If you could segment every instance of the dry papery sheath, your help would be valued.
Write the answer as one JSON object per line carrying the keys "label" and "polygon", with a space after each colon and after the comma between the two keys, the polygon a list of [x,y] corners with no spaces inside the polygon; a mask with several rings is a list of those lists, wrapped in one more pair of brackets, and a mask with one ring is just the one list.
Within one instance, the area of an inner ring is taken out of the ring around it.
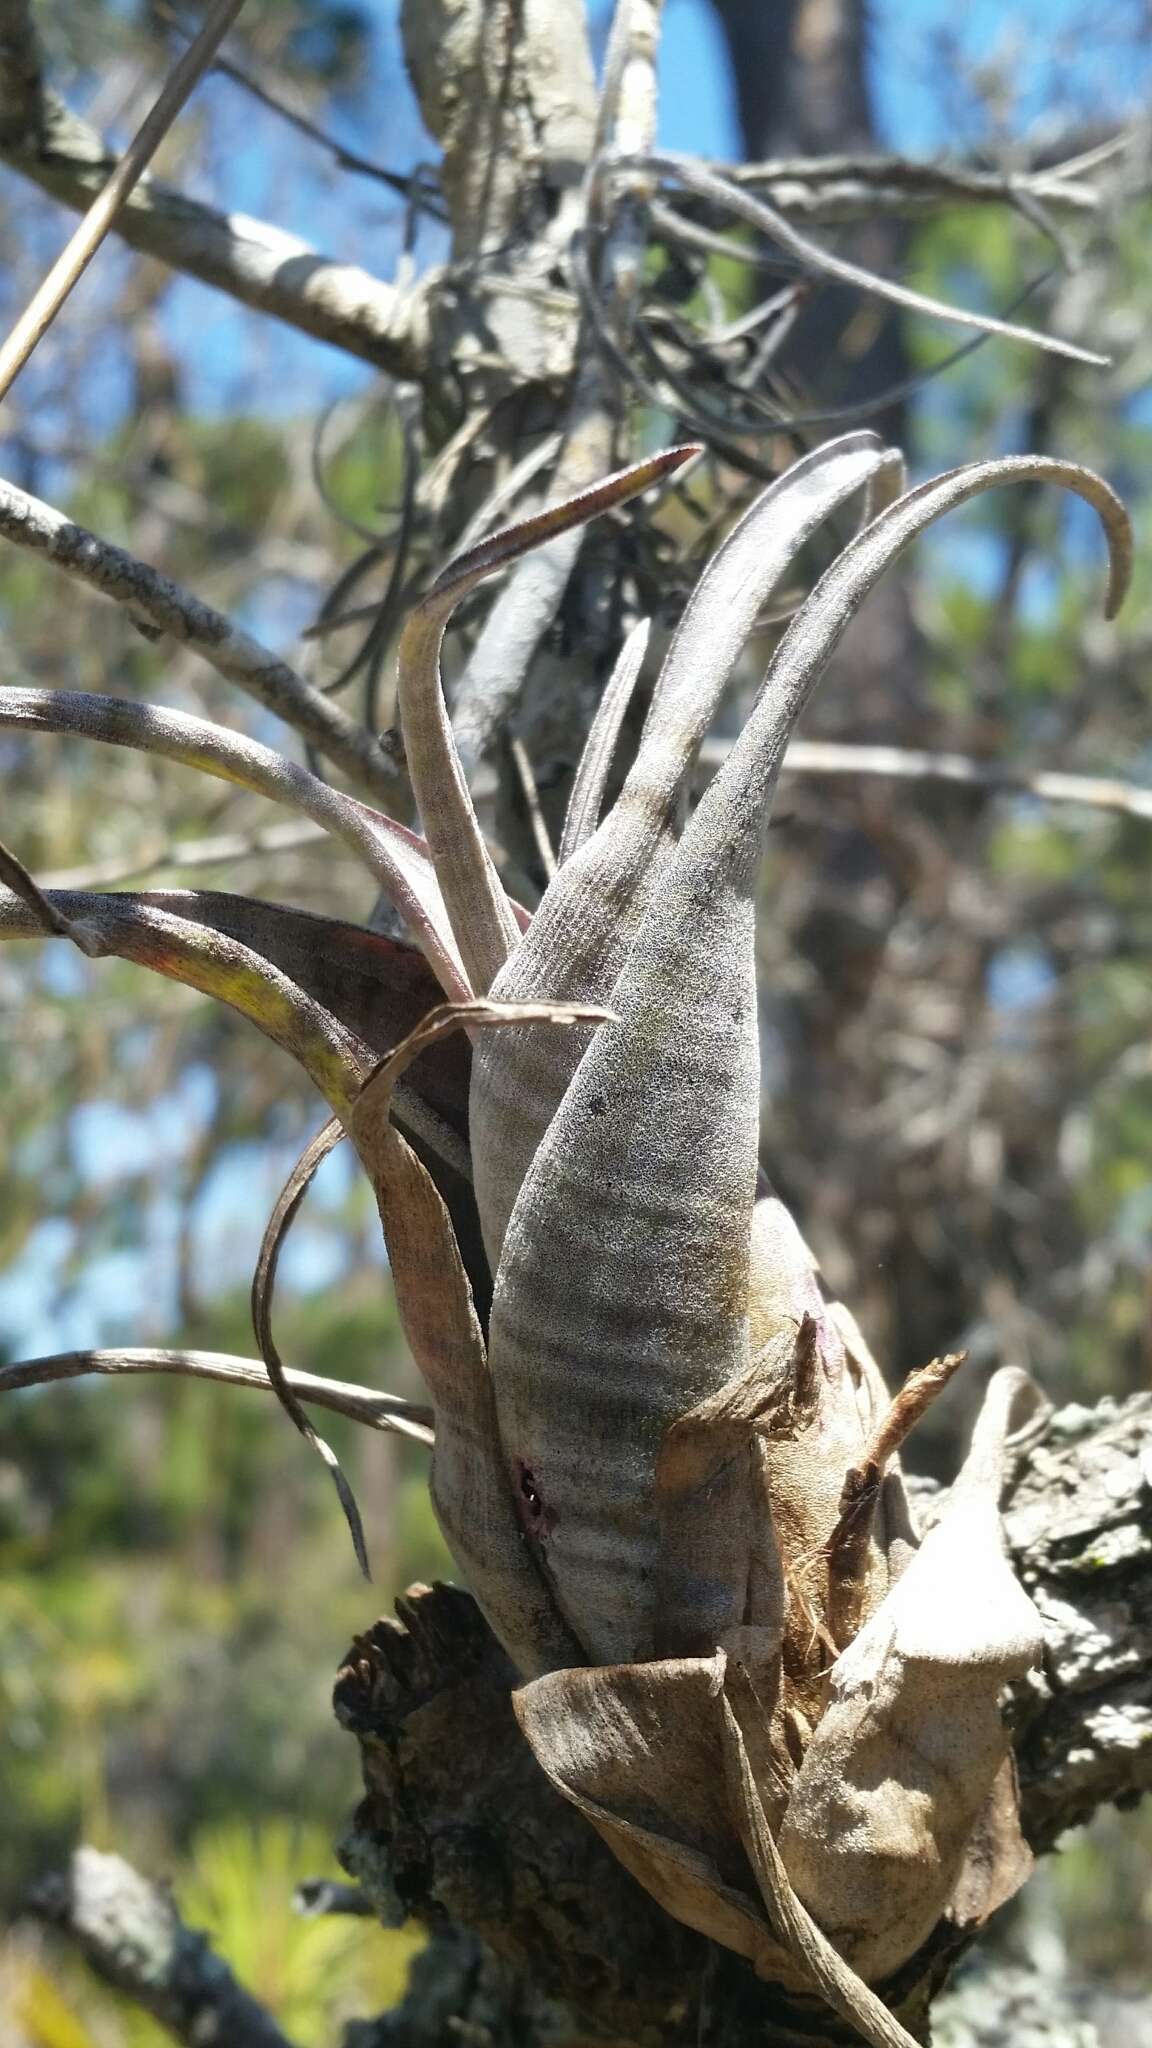
{"label": "dry papery sheath", "polygon": [[[531,919],[507,898],[477,824],[453,742],[439,675],[439,646],[454,605],[480,580],[538,543],[656,484],[692,451],[671,449],[485,542],[443,572],[409,620],[400,647],[404,742],[425,840],[237,736],[173,714],[51,692],[4,691],[0,721],[147,747],[294,804],[356,847],[409,922],[412,949],[328,920],[209,892],[54,898],[52,914],[82,929],[87,950],[127,954],[238,1006],[309,1069],[374,1183],[405,1330],[433,1408],[432,1499],[459,1568],[519,1673],[516,1717],[543,1770],[662,1906],[794,1992],[817,1991],[872,2043],[910,2041],[876,1991],[946,1919],[976,1927],[1027,1874],[1001,1692],[1039,1658],[1039,1617],[1007,1564],[997,1512],[1005,1454],[1039,1400],[1024,1374],[1007,1368],[992,1378],[968,1459],[931,1531],[921,1538],[901,1483],[899,1443],[959,1361],[935,1360],[891,1398],[849,1312],[827,1299],[803,1237],[761,1170],[755,928],[762,841],[785,749],[810,694],[860,603],[899,554],[939,515],[999,483],[1058,483],[1098,512],[1110,549],[1110,612],[1128,581],[1129,523],[1111,489],[1078,465],[1040,457],[978,462],[905,491],[900,456],[861,431],[810,453],[766,490],[731,530],[693,592],[655,683],[640,744],[616,802],[600,816],[616,734],[645,649],[642,629],[624,648],[578,773],[560,866]],[[697,754],[752,627],[811,536],[835,518],[857,529],[787,626],[740,736],[694,809],[687,802]],[[10,931],[44,928],[28,892],[0,912]],[[291,1214],[325,1139],[285,1197]]]}

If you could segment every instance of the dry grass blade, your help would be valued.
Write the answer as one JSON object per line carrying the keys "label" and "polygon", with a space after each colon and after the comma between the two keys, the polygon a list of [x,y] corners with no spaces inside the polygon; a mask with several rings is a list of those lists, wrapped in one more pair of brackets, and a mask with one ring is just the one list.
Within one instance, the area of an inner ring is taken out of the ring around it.
{"label": "dry grass blade", "polygon": [[809,1974],[814,1985],[832,2009],[860,2032],[873,2048],[918,2048],[918,2044],[827,1940],[796,1895],[768,1825],[750,1765],[741,1727],[726,1692],[720,1699],[726,1768],[742,1821],[742,1830],[773,1933]]}
{"label": "dry grass blade", "polygon": [[[1036,330],[941,302],[864,269],[836,255],[799,233],[780,212],[688,157],[663,152],[640,161],[634,166],[676,179],[688,189],[710,200],[762,231],[808,269],[910,310],[1026,344],[1095,367],[1109,367],[1110,358]],[[614,168],[633,168],[617,158]]]}
{"label": "dry grass blade", "polygon": [[[110,1348],[48,1354],[0,1367],[0,1394],[92,1375],[115,1377],[148,1374],[187,1377],[268,1392],[275,1391],[263,1363],[231,1354],[178,1349]],[[432,1411],[427,1406],[360,1386],[286,1368],[283,1375],[291,1391],[298,1397],[370,1427],[401,1434],[428,1446],[433,1442]]]}
{"label": "dry grass blade", "polygon": [[280,1251],[287,1232],[320,1165],[345,1135],[340,1121],[331,1119],[310,1143],[296,1163],[276,1203],[264,1233],[253,1280],[251,1300],[253,1326],[272,1389],[297,1429],[328,1467],[350,1531],[357,1560],[365,1580],[371,1579],[362,1521],[355,1497],[329,1444],[316,1432],[289,1378],[278,1351],[271,1328],[272,1298]]}
{"label": "dry grass blade", "polygon": [[399,694],[408,768],[451,923],[474,992],[483,996],[519,941],[518,926],[479,829],[449,722],[440,674],[440,650],[448,621],[457,604],[483,579],[537,547],[641,493],[687,460],[695,448],[674,448],[652,457],[493,535],[447,565],[411,614],[401,636],[398,658]]}

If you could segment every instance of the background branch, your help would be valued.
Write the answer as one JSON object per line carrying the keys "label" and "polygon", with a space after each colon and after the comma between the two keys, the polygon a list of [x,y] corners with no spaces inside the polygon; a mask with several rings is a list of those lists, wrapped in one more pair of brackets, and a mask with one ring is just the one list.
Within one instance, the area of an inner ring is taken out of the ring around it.
{"label": "background branch", "polygon": [[271,711],[341,768],[362,792],[384,799],[394,797],[399,780],[396,768],[371,734],[297,674],[292,667],[207,604],[124,549],[77,526],[57,510],[0,479],[0,535],[49,559],[54,565],[123,607],[149,640],[166,634],[198,654],[226,679]]}
{"label": "background branch", "polygon": [[[1101,809],[1144,819],[1152,819],[1152,788],[1111,777],[1081,775],[1051,770],[1027,770],[974,759],[961,754],[888,746],[795,739],[790,745],[781,770],[811,777],[831,776],[874,777],[917,782],[934,781],[958,786],[1027,795],[1042,801]],[[708,740],[701,750],[701,762],[708,770],[717,768],[730,750],[728,741]]]}
{"label": "background branch", "polygon": [[[274,1391],[262,1361],[220,1353],[171,1349],[131,1348],[82,1350],[49,1355],[0,1366],[0,1394],[90,1375],[156,1374],[210,1380],[269,1393]],[[432,1442],[432,1409],[385,1392],[283,1367],[290,1389],[302,1399],[375,1429],[393,1430],[426,1445]]]}
{"label": "background branch", "polygon": [[[399,377],[417,377],[425,365],[425,336],[421,294],[409,296],[357,266],[329,259],[289,232],[246,215],[219,211],[146,176],[128,199],[117,220],[116,233],[129,246],[221,290],[238,301]],[[86,212],[120,161],[94,129],[72,113],[44,79],[29,0],[0,0],[0,159],[67,206]]]}
{"label": "background branch", "polygon": [[185,1926],[167,1892],[148,1881],[121,1858],[83,1846],[75,1852],[66,1871],[42,1880],[28,1895],[25,1911],[70,1937],[102,1978],[152,2015],[186,2048],[293,2048],[287,2036],[212,1951],[204,1935]]}
{"label": "background branch", "polygon": [[210,62],[214,51],[244,4],[244,0],[215,0],[205,21],[170,73],[140,127],[81,222],[9,334],[0,351],[0,400],[4,395],[82,275]]}
{"label": "background branch", "polygon": [[1051,212],[1089,217],[1100,212],[1116,161],[1139,153],[1140,134],[1134,130],[1114,137],[1114,152],[1093,167],[1106,175],[1095,179],[1085,173],[1062,174],[1059,165],[1001,173],[970,167],[961,160],[932,163],[889,154],[795,157],[718,167],[731,182],[763,192],[777,209],[793,218],[824,225],[848,224],[873,219],[878,211],[908,219],[925,218],[953,205],[1016,206],[1029,199]]}
{"label": "background branch", "polygon": [[[601,318],[618,344],[626,337],[640,282],[645,237],[634,200],[626,198],[607,224],[596,216],[596,166],[603,153],[617,150],[641,156],[654,146],[657,108],[656,62],[662,0],[616,0],[597,122],[581,194],[582,217],[574,231],[593,249],[594,285],[602,294]],[[454,702],[453,723],[465,774],[472,774],[518,703],[537,650],[556,617],[585,538],[577,528],[544,545],[519,564],[493,606],[470,657]],[[585,317],[576,341],[576,370],[560,452],[549,483],[550,497],[573,496],[614,467],[623,415],[623,394],[612,363],[598,347]],[[580,710],[576,691],[562,687],[571,714]],[[593,596],[585,608],[598,609]]]}

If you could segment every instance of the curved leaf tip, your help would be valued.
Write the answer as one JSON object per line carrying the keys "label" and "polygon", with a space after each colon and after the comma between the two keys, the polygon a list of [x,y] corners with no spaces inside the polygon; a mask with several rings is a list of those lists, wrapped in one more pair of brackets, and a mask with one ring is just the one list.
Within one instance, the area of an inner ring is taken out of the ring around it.
{"label": "curved leaf tip", "polygon": [[543,508],[540,512],[497,531],[448,563],[432,583],[417,609],[440,609],[447,598],[455,599],[483,578],[557,536],[637,497],[704,451],[703,443],[686,443],[662,450],[602,479],[582,491]]}

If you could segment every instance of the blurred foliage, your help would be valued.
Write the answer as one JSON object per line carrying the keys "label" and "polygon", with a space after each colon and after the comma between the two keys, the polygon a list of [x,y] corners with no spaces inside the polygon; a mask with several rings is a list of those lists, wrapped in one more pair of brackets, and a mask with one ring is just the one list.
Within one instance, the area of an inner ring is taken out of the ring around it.
{"label": "blurred foliage", "polygon": [[[1009,795],[791,782],[768,868],[773,910],[764,939],[768,1051],[807,1045],[832,1096],[836,1127],[804,1156],[805,1099],[782,1086],[771,1108],[784,1178],[829,1260],[859,1284],[858,1308],[898,1370],[922,1325],[934,1346],[1030,1362],[1059,1399],[1124,1392],[1149,1380],[1152,1267],[1149,833],[1144,823]],[[329,1714],[330,1682],[347,1643],[411,1579],[448,1571],[414,1447],[326,1424],[364,1507],[376,1585],[361,1585],[327,1477],[271,1402],[224,1388],[85,1381],[8,1399],[0,1439],[0,1909],[81,1835],[171,1877],[183,1908],[302,2040],[333,2043],[345,2013],[372,2011],[394,1996],[407,1941],[359,1922],[301,1922],[289,1912],[293,1883],[331,1868],[330,1845],[356,1796],[354,1751]],[[321,1111],[288,1061],[229,1014],[129,967],[24,944],[0,948],[0,1073],[7,1145],[0,1166],[0,1356],[119,1340],[252,1351],[244,1289],[271,1199]],[[9,401],[4,470],[165,569],[329,681],[356,639],[295,643],[331,590],[398,499],[402,453],[395,419],[367,372],[109,247]],[[1011,763],[1152,778],[1148,653],[1152,558],[1139,548],[1135,595],[1115,629],[1098,622],[1099,547],[1076,507],[1029,491],[986,498],[919,548],[911,601],[923,657],[916,731],[897,736]],[[922,382],[909,421],[918,471],[1030,446],[1092,462],[1128,494],[1143,535],[1149,504],[1148,206],[1134,205],[1078,237],[1079,268],[1050,279],[1021,313],[1115,354],[1103,376],[992,343],[934,379],[956,335],[918,321],[907,336]],[[343,854],[327,846],[196,870],[160,858],[172,842],[252,829],[268,815],[258,802],[151,759],[51,738],[1,736],[6,836],[41,877],[79,868],[241,890],[363,919],[373,888]],[[155,697],[284,744],[284,732],[192,659],[134,634],[121,614],[12,549],[0,554],[0,679]],[[317,1182],[285,1255],[277,1334],[291,1364],[414,1393],[369,1202],[338,1157]],[[164,161],[222,166],[220,191],[385,272],[404,232],[404,203],[378,185],[336,180],[330,161],[225,78],[209,79]],[[248,0],[236,47],[265,83],[401,170],[427,147],[395,70],[390,10],[312,0]],[[1108,1816],[1044,1877],[1070,1969],[1147,1983],[1149,1822]],[[50,0],[40,12],[53,81],[114,134],[173,48],[172,9]],[[0,1955],[0,2039],[35,2048],[150,2048],[159,2031],[94,1988],[73,1961],[21,1931]],[[841,933],[832,974],[853,996],[844,1025],[821,986],[820,919],[804,891],[811,855],[863,816],[893,850],[902,892],[882,902],[884,958],[859,1000]],[[988,209],[957,209],[911,235],[907,274],[922,289],[1003,312],[1053,255],[1033,221]],[[59,241],[60,218],[15,179],[4,180],[0,227],[5,316],[25,300]],[[706,282],[732,318],[750,304],[748,271],[715,257]],[[952,79],[972,146],[1004,139],[978,130],[979,81]],[[362,605],[385,586],[386,549],[349,599]],[[930,1286],[935,1267],[963,1272],[964,1300]]]}
{"label": "blurred foliage", "polygon": [[[407,1931],[385,1934],[369,1920],[345,1917],[303,1917],[292,1908],[293,1893],[302,1873],[315,1877],[335,1876],[327,1830],[274,1818],[256,1827],[237,1821],[199,1829],[176,1877],[182,1915],[188,1925],[207,1934],[218,1952],[226,1955],[241,1981],[277,2017],[289,2038],[311,2043],[335,2042],[343,2022],[395,2003],[402,1994],[408,1962],[420,1941]],[[172,2036],[154,2020],[94,1984],[72,1955],[26,1936],[15,1941],[0,1971],[0,2019],[6,2011],[26,2048],[163,2048]]]}

